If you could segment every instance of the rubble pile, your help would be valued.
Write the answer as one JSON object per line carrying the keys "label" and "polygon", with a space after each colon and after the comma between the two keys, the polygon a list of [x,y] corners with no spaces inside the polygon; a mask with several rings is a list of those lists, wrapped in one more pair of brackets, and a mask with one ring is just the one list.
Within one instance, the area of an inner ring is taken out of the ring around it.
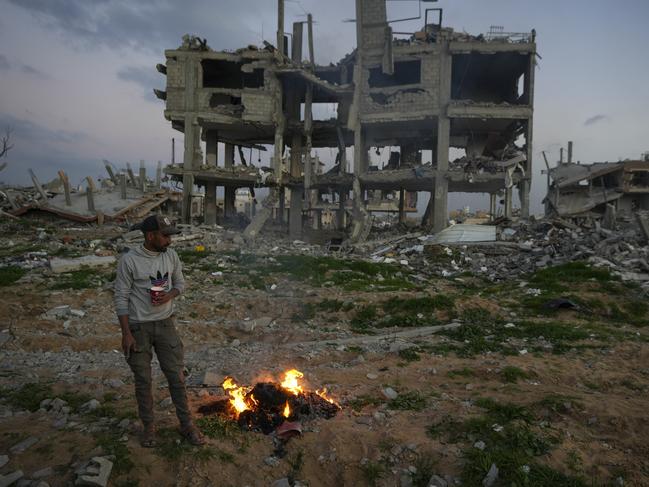
{"label": "rubble pile", "polygon": [[561,219],[545,219],[531,222],[503,222],[497,226],[498,239],[494,241],[468,243],[464,242],[437,244],[434,235],[424,235],[419,233],[396,237],[393,241],[367,242],[357,249],[376,262],[402,262],[419,272],[447,277],[452,277],[467,272],[498,282],[534,272],[538,269],[577,260],[586,260],[596,266],[605,266],[622,279],[644,283],[649,289],[649,251],[645,245],[645,236],[634,221],[618,221],[619,230],[609,230],[598,226],[580,226]]}

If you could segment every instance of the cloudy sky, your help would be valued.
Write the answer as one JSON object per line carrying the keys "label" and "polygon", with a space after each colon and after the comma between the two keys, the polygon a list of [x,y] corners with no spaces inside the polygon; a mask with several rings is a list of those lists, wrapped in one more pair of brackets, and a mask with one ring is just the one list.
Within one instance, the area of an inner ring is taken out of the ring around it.
{"label": "cloudy sky", "polygon": [[[276,1],[267,0],[0,0],[0,128],[11,126],[14,146],[7,159],[9,166],[0,175],[2,182],[29,185],[28,168],[34,168],[43,181],[54,177],[58,169],[65,169],[75,183],[88,175],[103,176],[102,158],[111,160],[118,167],[144,159],[151,170],[157,160],[170,161],[170,139],[176,136],[177,156],[181,155],[182,135],[173,131],[163,117],[163,103],[152,95],[152,87],[164,88],[165,78],[155,70],[155,63],[164,62],[164,50],[177,47],[183,34],[192,33],[206,38],[213,49],[233,49],[265,40],[275,43]],[[501,25],[509,32],[528,32],[535,27],[540,58],[536,76],[534,135],[536,157],[532,199],[533,210],[539,212],[545,187],[540,151],[547,151],[552,162],[558,158],[558,151],[570,139],[575,142],[575,159],[587,162],[636,158],[649,149],[649,28],[649,1],[643,0],[440,0],[436,6],[444,8],[444,24],[474,34],[488,32],[490,25]],[[355,44],[355,24],[342,21],[354,17],[354,0],[286,0],[286,26],[289,31],[293,21],[304,20],[307,12],[314,14],[316,61],[323,64],[340,60]],[[418,1],[390,1],[389,18],[417,16]],[[399,30],[416,30],[422,22],[399,24]],[[462,200],[453,198],[449,208],[461,207]]]}

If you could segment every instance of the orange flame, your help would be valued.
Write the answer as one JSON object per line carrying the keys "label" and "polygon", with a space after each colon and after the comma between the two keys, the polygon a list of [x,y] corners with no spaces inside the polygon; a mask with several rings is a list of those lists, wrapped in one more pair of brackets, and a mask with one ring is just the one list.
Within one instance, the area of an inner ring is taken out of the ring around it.
{"label": "orange flame", "polygon": [[230,403],[237,413],[237,417],[244,411],[251,409],[257,402],[253,395],[250,396],[249,401],[253,404],[251,405],[247,402],[246,397],[248,390],[246,387],[239,387],[232,378],[228,377],[223,381],[222,387],[230,396]]}
{"label": "orange flame", "polygon": [[316,390],[316,394],[323,399],[324,399],[330,403],[340,407],[340,406],[336,401],[329,397],[327,397],[327,391],[326,387],[321,390]]}
{"label": "orange flame", "polygon": [[287,400],[285,407],[283,411],[283,416],[286,418],[290,417],[291,411]]}
{"label": "orange flame", "polygon": [[285,373],[284,379],[280,386],[296,395],[298,395],[303,392],[303,388],[299,385],[298,380],[304,376],[303,373],[295,369],[291,369]]}

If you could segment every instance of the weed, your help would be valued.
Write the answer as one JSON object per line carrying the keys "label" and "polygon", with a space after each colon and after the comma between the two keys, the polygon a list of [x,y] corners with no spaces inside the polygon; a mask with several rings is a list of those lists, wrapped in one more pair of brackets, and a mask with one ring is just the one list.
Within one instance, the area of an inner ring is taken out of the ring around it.
{"label": "weed", "polygon": [[207,257],[212,255],[212,252],[207,250],[199,252],[189,249],[178,249],[176,251],[182,262],[189,265],[194,264],[199,262]]}
{"label": "weed", "polygon": [[566,460],[566,466],[571,472],[579,474],[583,472],[583,461],[577,450],[573,449],[568,452]]}
{"label": "weed", "polygon": [[420,356],[416,348],[408,348],[408,349],[404,349],[399,351],[398,356],[402,359],[408,362],[420,361]]}
{"label": "weed", "polygon": [[377,462],[369,461],[360,466],[363,476],[368,485],[372,487],[376,486],[378,481],[385,475],[387,471],[386,467],[382,464]]}
{"label": "weed", "polygon": [[580,403],[576,401],[574,397],[558,394],[550,394],[533,405],[537,408],[544,408],[556,413],[565,414],[569,412],[573,409],[580,409],[583,407]]}
{"label": "weed", "polygon": [[431,478],[436,473],[437,462],[431,453],[420,453],[415,460],[414,465],[416,469],[415,473],[412,476],[412,483],[413,487],[427,487]]}
{"label": "weed", "polygon": [[[166,428],[158,430],[158,436],[159,441],[155,449],[156,454],[170,461],[179,461],[184,455],[195,452],[201,449],[193,446],[186,442],[181,440],[177,431],[172,428]],[[211,455],[211,452],[203,455]]]}
{"label": "weed", "polygon": [[8,286],[12,284],[17,281],[27,273],[28,271],[17,266],[8,266],[6,267],[0,267],[0,287]]}
{"label": "weed", "polygon": [[113,392],[105,392],[103,396],[103,402],[113,402],[117,400],[117,393]]}
{"label": "weed", "polygon": [[288,462],[290,467],[290,470],[287,475],[290,483],[294,483],[302,468],[304,464],[304,455],[303,450],[298,450],[295,455],[288,458]]}
{"label": "weed", "polygon": [[475,376],[475,372],[471,369],[465,367],[465,368],[460,369],[456,370],[452,370],[447,373],[447,376],[452,378],[459,377],[473,377]]}
{"label": "weed", "polygon": [[2,390],[0,396],[4,397],[6,402],[16,409],[28,410],[33,412],[39,409],[41,401],[52,396],[52,390],[49,385],[38,383],[30,383],[22,386],[18,389],[14,390]]}
{"label": "weed", "polygon": [[344,304],[342,301],[335,299],[324,299],[324,300],[316,304],[315,307],[317,310],[327,312],[336,312],[340,311]]}
{"label": "weed", "polygon": [[504,382],[509,383],[515,383],[521,380],[530,379],[534,374],[529,373],[518,367],[514,366],[505,366],[500,373],[502,377]]}
{"label": "weed", "polygon": [[382,403],[381,399],[377,397],[368,395],[360,395],[353,399],[348,401],[347,405],[353,409],[354,411],[359,412],[365,407],[369,405],[376,406]]}
{"label": "weed", "polygon": [[115,432],[102,432],[95,437],[98,445],[101,447],[106,454],[115,456],[115,460],[113,461],[115,474],[119,474],[128,473],[133,469],[135,465],[131,458],[132,458],[131,453],[125,443],[121,441],[121,433]]}
{"label": "weed", "polygon": [[68,406],[75,412],[79,412],[80,406],[89,401],[94,397],[89,394],[77,392],[66,391],[57,395],[59,398],[67,402]]}
{"label": "weed", "polygon": [[578,285],[590,280],[600,283],[607,283],[613,281],[619,281],[618,277],[612,275],[608,269],[600,268],[594,268],[584,262],[576,261],[539,270],[529,278],[530,285],[541,289],[546,292],[565,292],[575,285]]}
{"label": "weed", "polygon": [[103,272],[96,269],[85,268],[83,269],[64,274],[50,286],[50,289],[56,290],[69,289],[84,289],[96,287],[102,283]]}
{"label": "weed", "polygon": [[240,429],[236,423],[227,419],[215,415],[213,416],[206,416],[197,420],[196,419],[196,424],[205,436],[216,439],[223,438],[233,438],[239,433]]}
{"label": "weed", "polygon": [[426,406],[426,398],[421,395],[418,391],[409,391],[398,395],[395,399],[390,400],[388,403],[388,408],[395,410],[405,410],[422,411]]}

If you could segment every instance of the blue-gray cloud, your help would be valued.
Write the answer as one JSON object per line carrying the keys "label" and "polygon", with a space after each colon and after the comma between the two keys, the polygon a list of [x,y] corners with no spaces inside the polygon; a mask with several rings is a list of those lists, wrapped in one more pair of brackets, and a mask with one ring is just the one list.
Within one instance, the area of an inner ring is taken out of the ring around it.
{"label": "blue-gray cloud", "polygon": [[610,118],[608,115],[604,114],[598,114],[589,118],[584,122],[584,126],[589,126],[597,123],[600,122],[609,120]]}
{"label": "blue-gray cloud", "polygon": [[[212,46],[234,47],[251,41],[251,33],[242,20],[250,12],[244,1],[226,0],[218,3],[211,0],[189,0],[182,2],[171,0],[142,0],[135,2],[128,0],[6,0],[14,5],[31,13],[48,29],[54,30],[75,41],[77,47],[131,48],[160,53],[165,49],[174,48],[180,45],[182,34],[193,33],[212,40]],[[274,5],[265,1],[261,8],[256,5],[256,14],[260,17],[274,13]],[[221,14],[227,10],[227,18]]]}
{"label": "blue-gray cloud", "polygon": [[165,83],[164,76],[157,72],[157,70],[152,66],[128,66],[117,72],[117,77],[121,80],[134,83],[138,85],[143,89],[142,94],[147,101],[156,101],[157,99],[153,92],[153,88],[164,89]]}
{"label": "blue-gray cloud", "polygon": [[0,70],[6,70],[10,69],[10,65],[5,55],[0,54]]}
{"label": "blue-gray cloud", "polygon": [[76,131],[53,130],[31,121],[13,116],[8,114],[0,113],[0,130],[4,131],[5,126],[11,128],[11,139],[13,147],[7,159],[7,168],[0,173],[2,180],[20,184],[31,184],[27,170],[32,167],[43,183],[55,177],[57,170],[62,169],[66,171],[75,182],[88,175],[101,174],[101,165],[97,161],[78,155],[78,144],[93,139],[88,134]]}
{"label": "blue-gray cloud", "polygon": [[18,118],[8,114],[0,113],[0,127],[11,127],[12,131],[12,137],[15,139],[16,143],[21,142],[40,145],[46,143],[57,143],[74,144],[89,138],[88,134],[82,132],[61,130],[53,130],[25,119]]}
{"label": "blue-gray cloud", "polygon": [[51,78],[48,74],[29,65],[23,64],[20,69],[22,73],[39,79],[46,80]]}

